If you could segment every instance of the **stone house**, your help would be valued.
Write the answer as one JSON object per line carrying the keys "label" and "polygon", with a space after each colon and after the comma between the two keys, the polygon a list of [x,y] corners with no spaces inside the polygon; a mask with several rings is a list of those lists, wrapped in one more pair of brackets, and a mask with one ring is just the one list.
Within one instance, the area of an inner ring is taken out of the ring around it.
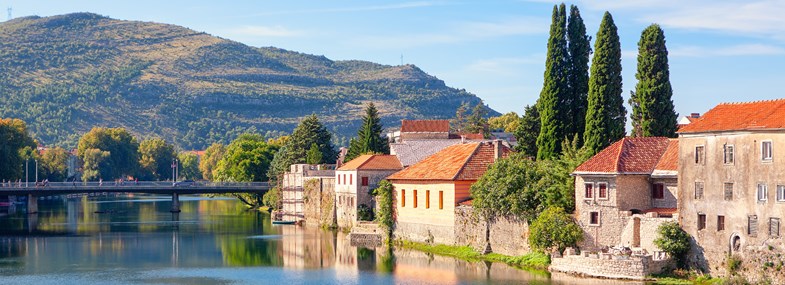
{"label": "stone house", "polygon": [[397,157],[393,155],[362,155],[344,164],[335,171],[336,212],[338,227],[343,228],[350,228],[354,226],[358,220],[357,211],[361,205],[363,205],[373,210],[375,207],[370,191],[376,188],[379,182],[391,174],[403,169],[403,168]]}
{"label": "stone house", "polygon": [[394,238],[422,242],[448,244],[456,244],[456,231],[464,231],[459,225],[456,229],[456,207],[460,203],[470,199],[470,186],[482,176],[490,165],[500,158],[508,155],[511,150],[499,140],[491,142],[478,142],[458,144],[447,147],[435,154],[407,168],[392,175],[387,178],[393,185],[394,192],[396,224],[394,231]]}
{"label": "stone house", "polygon": [[[761,264],[773,260],[778,264],[785,247],[781,231],[781,223],[785,216],[785,150],[785,114],[785,98],[767,101],[719,104],[699,118],[679,130],[679,215],[681,227],[695,239],[690,261],[712,274],[725,274],[725,261],[728,255],[734,255],[745,261],[741,264],[750,266],[754,270],[744,271],[753,279],[769,274]],[[776,280],[785,280],[785,275],[778,270]],[[756,270],[764,270],[764,274],[757,274]]]}
{"label": "stone house", "polygon": [[335,165],[320,165],[298,164],[294,164],[290,166],[290,171],[284,173],[282,181],[281,197],[282,209],[282,219],[288,221],[297,221],[305,219],[304,202],[304,186],[306,182],[311,179],[329,178],[333,178],[335,174]]}
{"label": "stone house", "polygon": [[658,250],[653,244],[658,226],[662,223],[673,219],[677,205],[677,192],[676,157],[679,143],[675,140],[661,137],[646,137],[642,138],[623,138],[603,150],[576,168],[572,174],[575,176],[575,219],[584,232],[584,240],[578,245],[584,249],[593,250],[622,245],[638,250],[644,249],[648,252],[653,252]]}

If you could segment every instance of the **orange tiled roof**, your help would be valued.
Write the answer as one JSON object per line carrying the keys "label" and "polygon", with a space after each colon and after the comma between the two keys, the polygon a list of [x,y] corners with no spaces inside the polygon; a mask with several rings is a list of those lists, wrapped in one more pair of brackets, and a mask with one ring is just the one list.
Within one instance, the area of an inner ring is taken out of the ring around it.
{"label": "orange tiled roof", "polygon": [[402,120],[401,132],[434,132],[449,133],[449,120]]}
{"label": "orange tiled roof", "polygon": [[[494,146],[493,142],[476,142],[450,146],[427,158],[411,166],[388,177],[389,180],[477,180],[487,170],[488,166],[494,162]],[[510,149],[502,145],[502,155],[510,154]]]}
{"label": "orange tiled roof", "polygon": [[573,173],[651,173],[659,161],[669,144],[669,139],[662,137],[651,137],[633,138],[627,137],[616,142],[603,150],[576,168]]}
{"label": "orange tiled roof", "polygon": [[677,171],[678,165],[678,139],[670,139],[667,148],[655,167],[656,170],[660,170]]}
{"label": "orange tiled roof", "polygon": [[737,103],[722,103],[716,106],[707,112],[702,116],[689,124],[679,129],[678,133],[693,133],[723,131],[753,130],[768,129],[785,129],[785,98],[783,99]]}
{"label": "orange tiled roof", "polygon": [[658,214],[659,215],[671,215],[677,213],[677,208],[653,208],[643,211],[643,213],[647,213],[654,212]]}
{"label": "orange tiled roof", "polygon": [[392,155],[380,155],[362,155],[342,165],[338,170],[398,170],[403,168],[400,162],[396,156]]}

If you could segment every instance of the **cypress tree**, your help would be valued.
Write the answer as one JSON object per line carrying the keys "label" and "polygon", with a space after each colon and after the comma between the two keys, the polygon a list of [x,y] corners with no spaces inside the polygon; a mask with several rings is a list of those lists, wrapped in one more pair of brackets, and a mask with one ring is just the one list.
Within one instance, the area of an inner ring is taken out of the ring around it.
{"label": "cypress tree", "polygon": [[566,106],[562,104],[568,92],[567,69],[567,45],[565,32],[566,26],[566,9],[563,3],[559,7],[554,6],[549,37],[543,88],[541,92],[537,107],[540,114],[541,126],[537,141],[537,159],[548,159],[557,157],[560,152],[560,142],[564,139],[565,131],[564,123],[566,118]]}
{"label": "cypress tree", "polygon": [[520,120],[520,123],[514,132],[514,136],[516,137],[517,144],[516,149],[518,152],[522,153],[528,157],[536,157],[538,152],[536,143],[537,137],[540,131],[540,117],[536,102],[534,105],[526,106],[524,108],[524,114]]}
{"label": "cypress tree", "polygon": [[378,113],[378,111],[373,103],[369,103],[365,110],[366,112],[362,119],[362,124],[359,130],[357,139],[352,139],[350,142],[350,147],[347,153],[346,162],[360,155],[370,153],[380,153],[385,154],[389,153],[389,146],[387,140],[382,137],[382,127]]}
{"label": "cypress tree", "polygon": [[657,136],[674,137],[677,129],[677,115],[671,98],[673,93],[669,78],[668,52],[665,43],[664,31],[656,24],[652,24],[643,31],[639,42],[638,61],[636,77],[638,81],[629,101],[632,109],[632,135],[638,137]]}
{"label": "cypress tree", "polygon": [[568,138],[573,138],[576,134],[578,138],[578,146],[582,145],[586,114],[589,76],[589,62],[591,51],[590,41],[591,39],[586,33],[586,29],[577,6],[571,5],[571,8],[568,20],[567,33],[569,57],[568,58],[568,72],[569,94],[568,99],[565,103],[568,108],[566,109],[568,113],[567,119],[564,123],[569,126],[564,134]]}
{"label": "cypress tree", "polygon": [[622,98],[621,53],[620,44],[617,29],[610,13],[606,11],[601,22],[597,36],[590,70],[591,74],[589,81],[588,104],[584,137],[584,145],[593,155],[609,145],[625,136],[626,111],[624,107]]}

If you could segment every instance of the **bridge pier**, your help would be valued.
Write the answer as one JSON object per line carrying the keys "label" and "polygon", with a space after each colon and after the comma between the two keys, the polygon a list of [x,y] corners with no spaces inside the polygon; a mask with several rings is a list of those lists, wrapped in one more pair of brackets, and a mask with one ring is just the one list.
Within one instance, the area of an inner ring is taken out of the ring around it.
{"label": "bridge pier", "polygon": [[31,194],[27,194],[27,213],[29,214],[33,214],[38,213],[38,201],[37,197]]}
{"label": "bridge pier", "polygon": [[172,193],[172,206],[170,212],[174,213],[178,213],[181,212],[180,207],[179,194],[177,193]]}

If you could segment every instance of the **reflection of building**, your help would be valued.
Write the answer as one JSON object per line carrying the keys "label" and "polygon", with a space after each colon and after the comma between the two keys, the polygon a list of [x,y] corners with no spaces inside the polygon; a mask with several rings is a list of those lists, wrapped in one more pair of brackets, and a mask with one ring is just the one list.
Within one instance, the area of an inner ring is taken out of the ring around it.
{"label": "reflection of building", "polygon": [[383,179],[395,172],[403,168],[395,155],[362,155],[344,164],[344,165],[335,171],[335,177],[336,185],[335,190],[336,194],[337,222],[339,227],[346,228],[354,226],[358,220],[357,211],[363,205],[370,210],[375,208],[370,191],[376,188],[377,184]]}
{"label": "reflection of building", "polygon": [[286,172],[283,176],[281,198],[283,214],[283,220],[305,220],[303,200],[304,188],[305,182],[311,179],[326,178],[330,178],[334,177],[335,169],[335,165],[320,165],[294,164],[290,166],[290,172]]}
{"label": "reflection of building", "polygon": [[396,238],[422,242],[422,241],[446,244],[455,244],[455,207],[459,203],[470,199],[470,187],[487,169],[497,159],[507,155],[511,150],[500,141],[482,142],[467,143],[450,146],[431,156],[387,178],[393,184],[395,195],[396,218],[397,222],[395,229]]}
{"label": "reflection of building", "polygon": [[606,246],[615,246],[622,245],[634,248],[643,248],[650,252],[657,250],[653,243],[657,227],[663,222],[671,220],[676,211],[677,184],[676,173],[678,144],[676,140],[659,137],[646,137],[642,138],[625,138],[606,148],[576,168],[573,173],[575,177],[576,217],[578,223],[584,231],[584,240],[580,246],[585,249],[596,249]]}
{"label": "reflection of building", "polygon": [[327,231],[312,227],[286,226],[281,228],[282,240],[282,256],[284,267],[301,269],[306,268],[312,269],[321,268],[331,268],[335,263],[335,232]]}

